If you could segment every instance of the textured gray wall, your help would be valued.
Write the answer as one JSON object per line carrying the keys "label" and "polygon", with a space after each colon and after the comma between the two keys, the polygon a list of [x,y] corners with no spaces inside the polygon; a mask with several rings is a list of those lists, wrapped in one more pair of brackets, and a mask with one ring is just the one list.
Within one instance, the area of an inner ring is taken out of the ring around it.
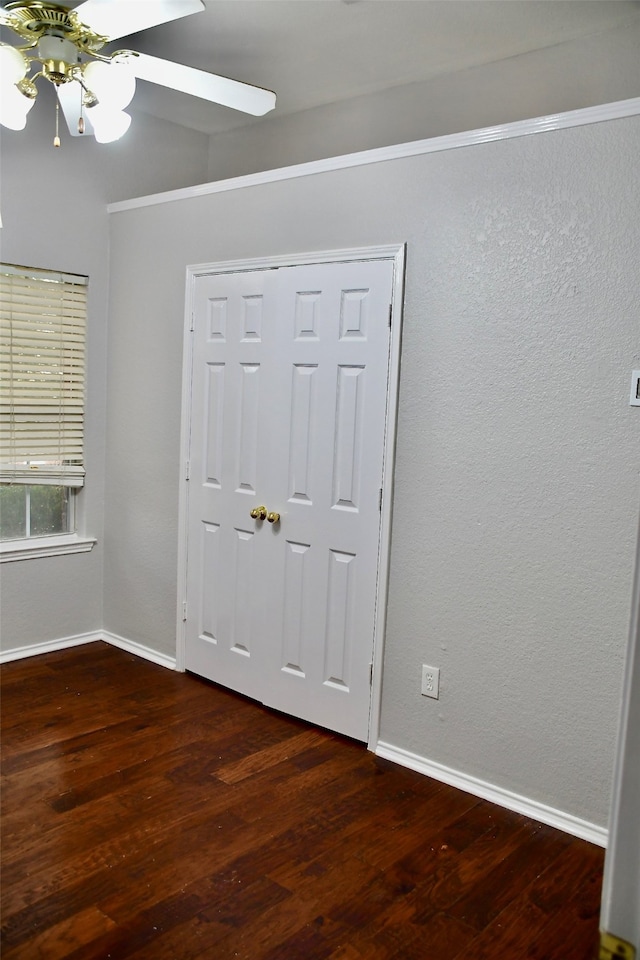
{"label": "textured gray wall", "polygon": [[149,118],[136,118],[126,139],[110,145],[97,145],[93,139],[81,140],[62,133],[62,147],[53,149],[54,108],[44,92],[30,114],[25,132],[2,131],[1,152],[2,172],[0,254],[4,261],[89,275],[87,355],[86,458],[86,485],[79,497],[80,529],[99,540],[90,554],[3,563],[0,571],[1,607],[0,645],[7,650],[99,630],[102,626],[102,585],[104,536],[105,425],[109,247],[107,205],[109,201],[202,181],[206,171],[207,136],[180,129],[178,138],[175,125]]}
{"label": "textured gray wall", "polygon": [[[107,547],[105,565],[105,624],[107,629],[172,655],[175,649],[178,476],[185,265],[192,263],[406,241],[408,258],[389,604],[380,737],[394,745],[601,825],[606,824],[637,520],[639,411],[628,406],[630,370],[640,364],[638,310],[640,287],[636,168],[640,144],[640,120],[633,118],[259,186],[119,213],[113,216],[107,448]],[[420,663],[441,666],[441,698],[437,702],[420,697]]]}

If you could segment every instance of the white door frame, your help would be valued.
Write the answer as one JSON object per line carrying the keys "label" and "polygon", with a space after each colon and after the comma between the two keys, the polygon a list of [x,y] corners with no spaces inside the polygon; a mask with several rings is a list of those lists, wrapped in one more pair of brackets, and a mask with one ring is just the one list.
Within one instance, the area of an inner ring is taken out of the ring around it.
{"label": "white door frame", "polygon": [[640,805],[640,532],[639,528],[636,554],[629,639],[626,656],[622,700],[618,731],[607,848],[605,858],[600,920],[601,948],[606,945],[614,956],[618,956],[617,941],[622,940],[626,946],[625,956],[632,956],[630,946],[640,955],[640,827],[638,820]]}
{"label": "white door frame", "polygon": [[405,245],[394,245],[344,249],[251,259],[227,261],[187,266],[184,329],[178,534],[178,556],[176,669],[184,673],[186,637],[187,546],[189,491],[189,471],[193,350],[193,303],[195,282],[200,276],[335,262],[391,260],[394,265],[389,366],[388,374],[381,513],[373,652],[372,685],[370,707],[368,747],[373,750],[378,742],[383,663],[383,652],[388,592],[393,484],[401,346],[405,256]]}

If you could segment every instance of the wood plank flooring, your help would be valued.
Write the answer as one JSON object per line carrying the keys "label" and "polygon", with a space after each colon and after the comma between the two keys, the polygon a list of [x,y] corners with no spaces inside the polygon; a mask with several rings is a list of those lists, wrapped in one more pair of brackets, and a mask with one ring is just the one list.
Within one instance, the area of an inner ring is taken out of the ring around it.
{"label": "wood plank flooring", "polygon": [[521,960],[593,960],[596,952],[603,850],[375,757],[359,744],[276,713],[195,677],[174,673],[101,643],[9,663],[2,668],[3,775],[2,806],[2,960],[203,960]]}

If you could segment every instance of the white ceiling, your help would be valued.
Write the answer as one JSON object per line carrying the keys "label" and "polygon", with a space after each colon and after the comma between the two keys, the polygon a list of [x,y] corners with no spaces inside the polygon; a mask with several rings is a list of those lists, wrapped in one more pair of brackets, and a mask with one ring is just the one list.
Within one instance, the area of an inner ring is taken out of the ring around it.
{"label": "white ceiling", "polygon": [[[129,47],[276,91],[278,100],[274,117],[488,63],[612,29],[640,18],[640,3],[635,0],[205,0],[205,11],[118,41],[111,49]],[[257,122],[254,118],[140,80],[134,103],[138,109],[209,134]],[[117,0],[138,3],[145,0]]]}

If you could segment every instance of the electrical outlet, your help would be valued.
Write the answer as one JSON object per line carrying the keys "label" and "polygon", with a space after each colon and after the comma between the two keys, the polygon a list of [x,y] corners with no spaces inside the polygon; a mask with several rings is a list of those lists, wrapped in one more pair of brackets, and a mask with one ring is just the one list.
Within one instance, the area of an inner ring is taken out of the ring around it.
{"label": "electrical outlet", "polygon": [[421,691],[422,695],[439,700],[439,683],[440,669],[422,664],[422,678]]}

